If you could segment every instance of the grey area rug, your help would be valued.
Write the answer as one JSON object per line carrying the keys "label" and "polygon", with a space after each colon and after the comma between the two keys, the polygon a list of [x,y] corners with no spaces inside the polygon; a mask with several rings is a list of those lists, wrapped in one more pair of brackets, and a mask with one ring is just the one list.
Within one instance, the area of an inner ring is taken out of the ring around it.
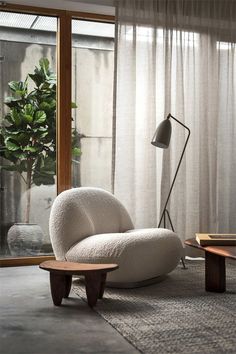
{"label": "grey area rug", "polygon": [[[106,289],[103,299],[98,301],[95,311],[99,314],[125,338],[142,353],[153,353],[157,354],[168,353],[184,353],[188,354],[197,353],[236,353],[236,262],[226,261],[227,283],[227,291],[221,294],[205,292],[204,287],[204,261],[189,261],[187,265],[188,269],[184,270],[179,266],[161,283],[136,289]],[[74,292],[86,301],[85,289],[75,281],[73,288]]]}

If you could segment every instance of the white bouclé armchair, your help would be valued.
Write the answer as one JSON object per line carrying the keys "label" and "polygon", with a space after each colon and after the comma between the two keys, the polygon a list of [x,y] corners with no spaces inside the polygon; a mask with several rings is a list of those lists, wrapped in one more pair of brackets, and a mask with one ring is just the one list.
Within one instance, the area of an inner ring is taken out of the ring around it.
{"label": "white boucl\u00e9 armchair", "polygon": [[158,228],[140,229],[135,229],[128,213],[124,206],[110,193],[102,189],[89,187],[82,187],[68,190],[61,193],[55,200],[51,211],[49,225],[51,240],[56,259],[84,263],[118,263],[119,269],[108,274],[108,285],[120,287],[126,287],[139,286],[157,279],[170,272],[177,266],[183,254],[183,249],[182,244],[178,236],[173,232],[167,229]]}

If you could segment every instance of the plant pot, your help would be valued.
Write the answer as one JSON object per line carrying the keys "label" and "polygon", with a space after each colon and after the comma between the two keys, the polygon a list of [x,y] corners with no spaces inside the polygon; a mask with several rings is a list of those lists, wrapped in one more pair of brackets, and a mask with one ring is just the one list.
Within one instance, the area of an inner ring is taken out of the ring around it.
{"label": "plant pot", "polygon": [[22,257],[29,256],[37,256],[41,249],[43,242],[44,235],[42,230],[40,226],[36,224],[16,223],[9,229],[7,239],[10,252],[12,256]]}

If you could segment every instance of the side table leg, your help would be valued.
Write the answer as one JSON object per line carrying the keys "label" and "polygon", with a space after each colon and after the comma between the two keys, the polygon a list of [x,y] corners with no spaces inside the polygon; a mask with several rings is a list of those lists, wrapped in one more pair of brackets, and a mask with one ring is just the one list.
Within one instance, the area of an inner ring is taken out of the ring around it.
{"label": "side table leg", "polygon": [[69,296],[69,295],[71,288],[72,280],[72,276],[68,275],[65,275],[65,292],[63,297],[66,298],[70,297]]}
{"label": "side table leg", "polygon": [[99,295],[99,299],[102,299],[104,292],[106,281],[107,274],[105,273],[104,272],[101,276],[100,290]]}
{"label": "side table leg", "polygon": [[205,252],[205,287],[206,291],[219,292],[224,292],[226,289],[226,285],[225,264],[225,257],[214,254],[213,253]]}
{"label": "side table leg", "polygon": [[85,280],[86,292],[88,304],[90,307],[94,307],[96,305],[98,297],[99,297],[101,280],[101,274],[98,272],[90,272],[85,275]]}
{"label": "side table leg", "polygon": [[65,275],[58,274],[56,273],[50,272],[50,280],[51,294],[53,302],[55,306],[60,306],[65,293],[65,283],[66,285]]}

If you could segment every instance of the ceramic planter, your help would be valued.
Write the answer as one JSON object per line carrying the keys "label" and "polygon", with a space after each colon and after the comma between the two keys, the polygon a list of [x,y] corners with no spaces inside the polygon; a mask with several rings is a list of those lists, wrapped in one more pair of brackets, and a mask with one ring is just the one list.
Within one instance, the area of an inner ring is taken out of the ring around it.
{"label": "ceramic planter", "polygon": [[9,229],[7,239],[10,252],[12,256],[18,256],[16,257],[23,256],[21,257],[28,256],[37,256],[40,252],[43,242],[44,237],[42,229],[39,225],[35,224],[16,223]]}

